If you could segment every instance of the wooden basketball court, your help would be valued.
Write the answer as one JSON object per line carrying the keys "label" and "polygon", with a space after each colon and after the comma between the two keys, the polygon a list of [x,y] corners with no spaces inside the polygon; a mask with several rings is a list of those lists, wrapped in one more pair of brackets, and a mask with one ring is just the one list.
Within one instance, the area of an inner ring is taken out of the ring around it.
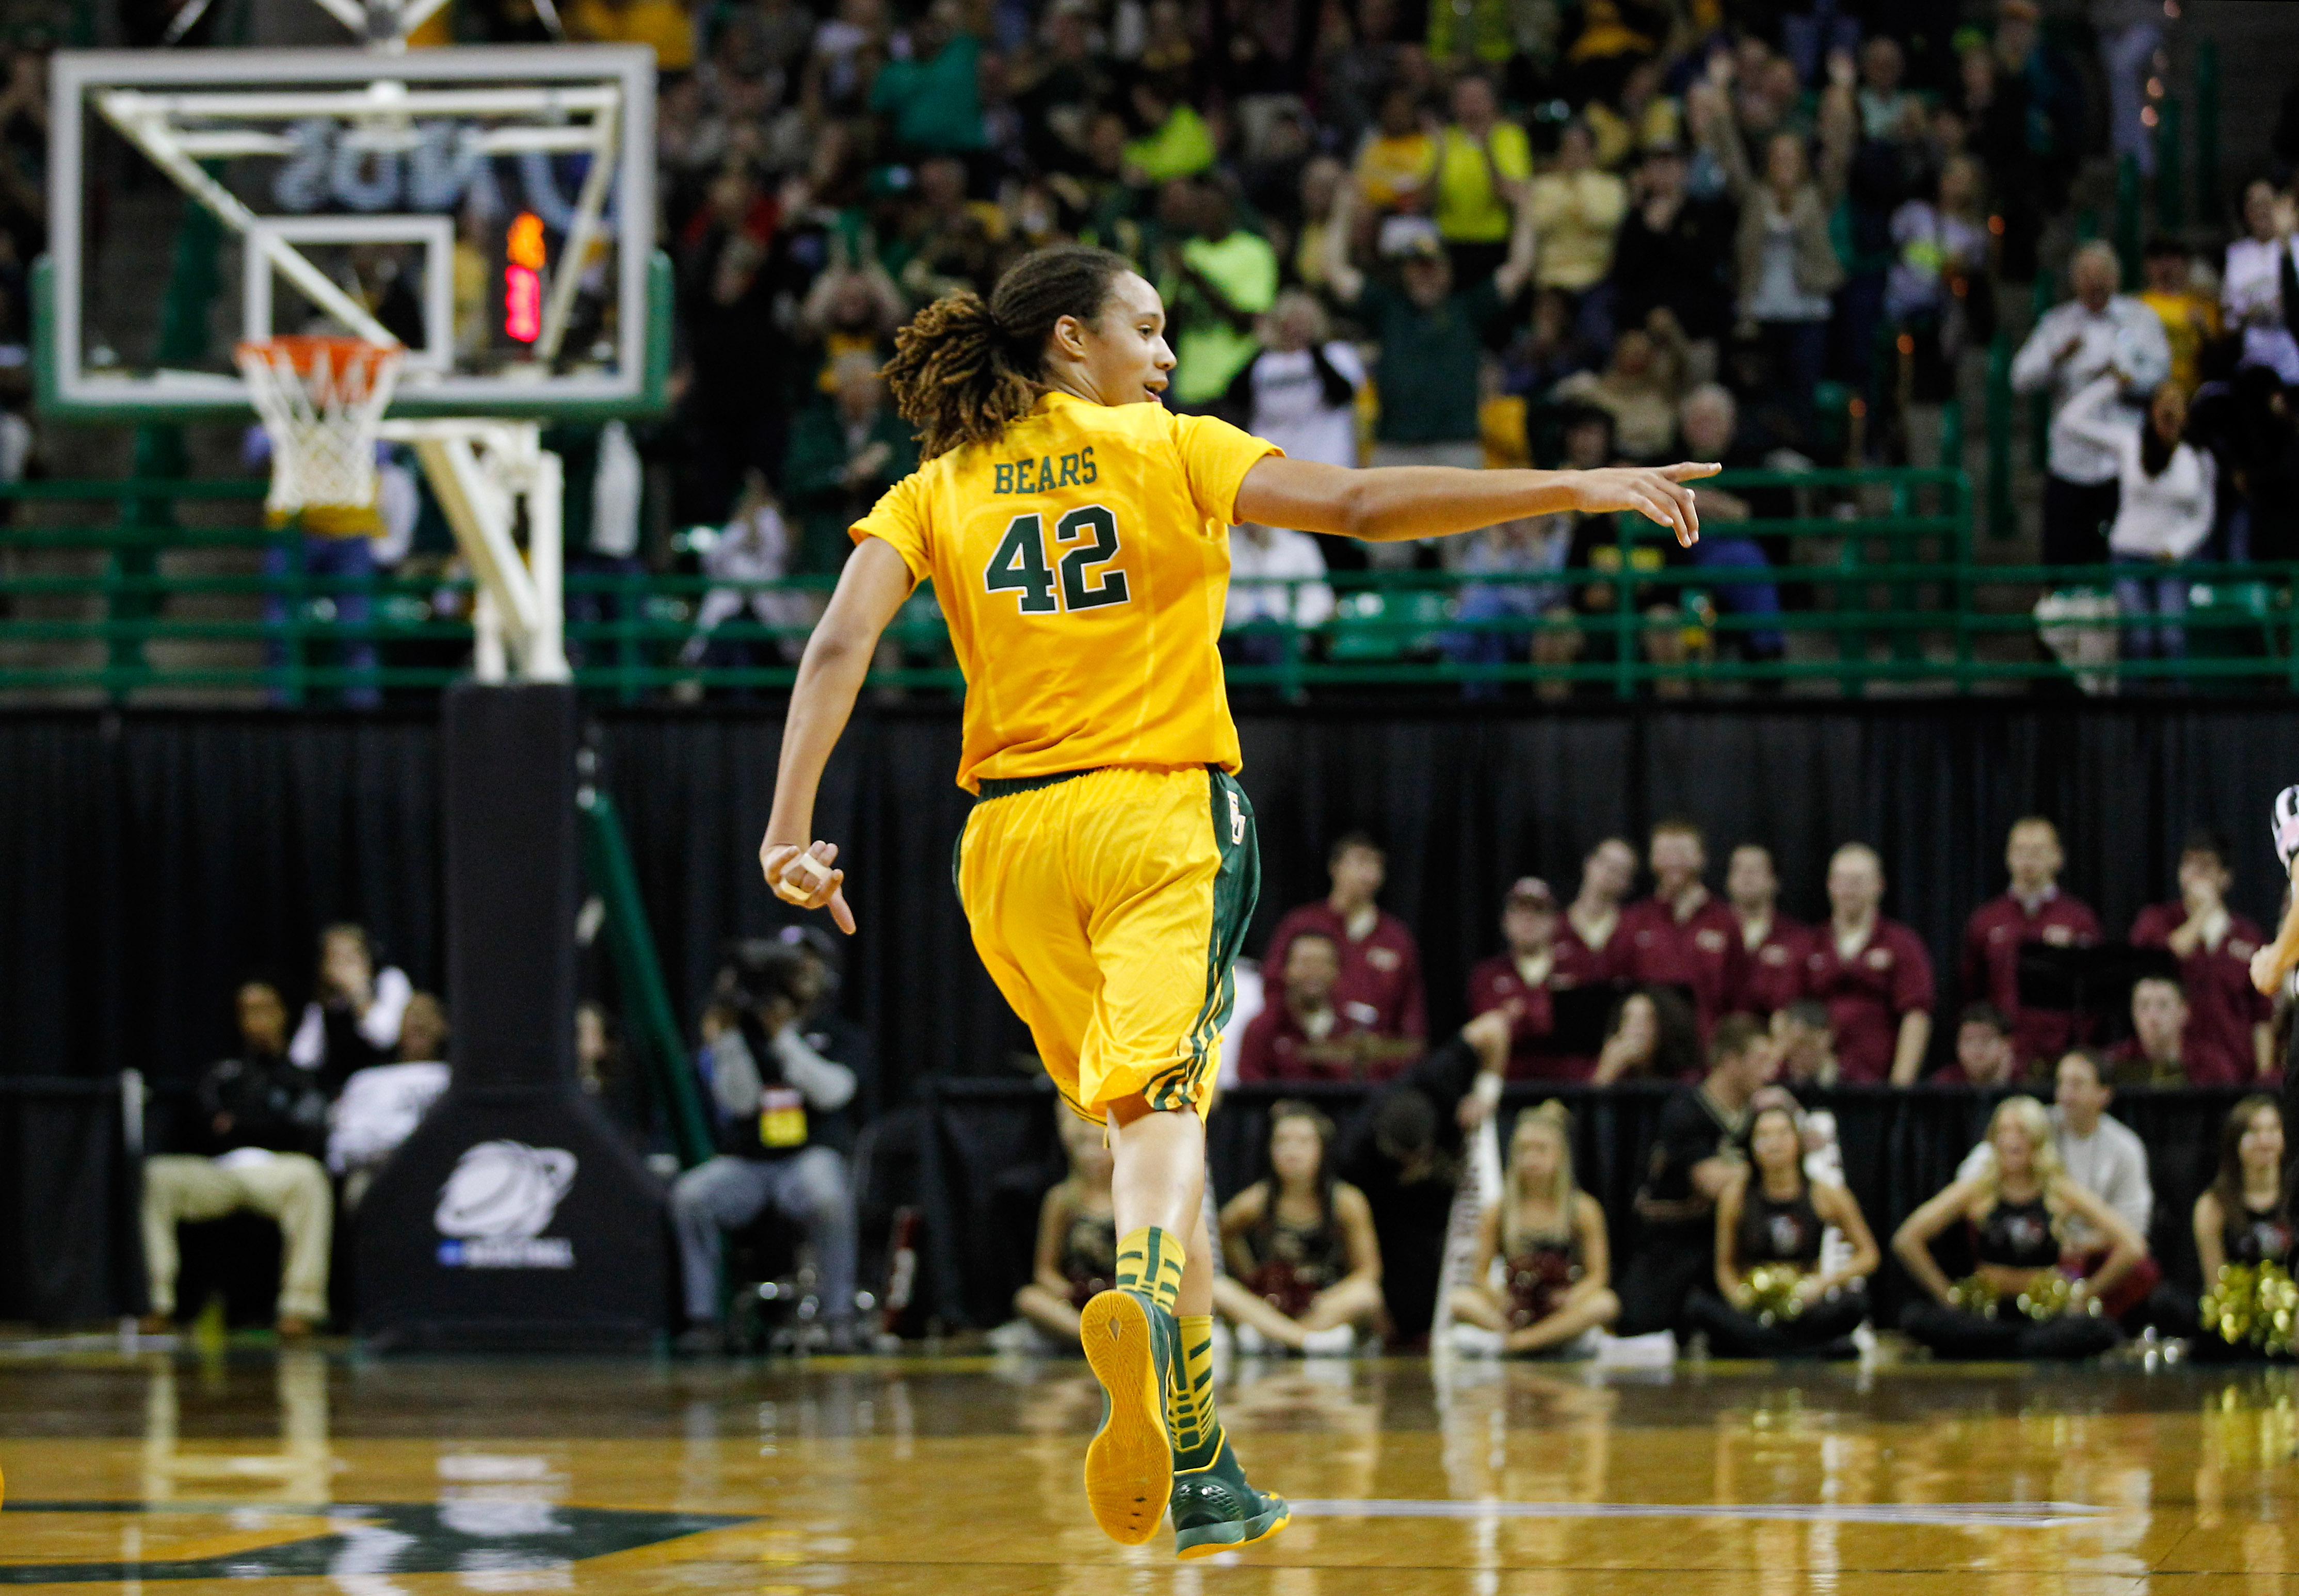
{"label": "wooden basketball court", "polygon": [[1295,1524],[1266,1549],[1191,1565],[1108,1543],[1085,1518],[1077,1472],[1100,1401],[1081,1364],[908,1359],[762,1365],[413,1359],[372,1362],[324,1351],[132,1354],[66,1343],[0,1348],[0,1454],[9,1496],[0,1519],[0,1585],[85,1596],[416,1596],[519,1592],[775,1596],[1270,1592],[1270,1596],[1888,1593],[1891,1596],[2248,1596],[2299,1590],[2299,1375],[2290,1370],[1768,1367],[1689,1364],[1671,1372],[1473,1364],[1441,1384],[1423,1361],[1243,1362],[1228,1371],[1224,1411],[1257,1475],[1296,1500]]}

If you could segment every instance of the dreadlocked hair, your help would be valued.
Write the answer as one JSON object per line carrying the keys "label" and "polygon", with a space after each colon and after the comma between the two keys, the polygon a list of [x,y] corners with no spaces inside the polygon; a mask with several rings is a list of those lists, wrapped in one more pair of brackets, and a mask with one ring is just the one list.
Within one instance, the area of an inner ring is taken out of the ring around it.
{"label": "dreadlocked hair", "polygon": [[896,336],[896,352],[883,373],[899,414],[917,429],[924,461],[967,445],[996,443],[1008,425],[1028,412],[1045,388],[1038,375],[1047,338],[1064,316],[1089,322],[1101,312],[1114,278],[1133,269],[1128,260],[1107,250],[1065,245],[1026,254],[999,279],[988,300],[964,289],[925,306]]}

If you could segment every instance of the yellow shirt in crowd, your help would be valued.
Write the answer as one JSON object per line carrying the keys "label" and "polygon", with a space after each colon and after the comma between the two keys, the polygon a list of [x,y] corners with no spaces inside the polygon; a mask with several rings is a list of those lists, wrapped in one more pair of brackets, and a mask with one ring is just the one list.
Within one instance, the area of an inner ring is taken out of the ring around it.
{"label": "yellow shirt in crowd", "polygon": [[1105,407],[1051,391],[993,445],[967,445],[935,458],[889,490],[851,535],[883,537],[901,554],[914,580],[933,580],[967,684],[959,786],[1120,765],[1172,768],[1208,763],[1234,772],[1241,762],[1218,652],[1230,568],[1228,536],[1242,478],[1277,447],[1213,418],[1179,415],[1155,403]]}
{"label": "yellow shirt in crowd", "polygon": [[1605,278],[1611,265],[1614,236],[1627,208],[1627,187],[1619,177],[1599,170],[1554,170],[1534,178],[1528,193],[1537,243],[1535,281],[1540,287],[1556,287],[1578,294]]}
{"label": "yellow shirt in crowd", "polygon": [[2191,293],[2163,294],[2149,288],[2139,295],[2141,302],[2156,313],[2162,323],[2171,356],[2170,378],[2191,396],[2200,384],[2200,360],[2204,345],[2220,336],[2220,307],[2214,300]]}
{"label": "yellow shirt in crowd", "polygon": [[1483,141],[1473,139],[1461,126],[1448,126],[1440,136],[1434,220],[1442,238],[1453,243],[1498,243],[1507,240],[1513,222],[1511,208],[1496,182],[1523,182],[1531,177],[1532,162],[1528,138],[1522,126],[1504,121],[1496,124]]}

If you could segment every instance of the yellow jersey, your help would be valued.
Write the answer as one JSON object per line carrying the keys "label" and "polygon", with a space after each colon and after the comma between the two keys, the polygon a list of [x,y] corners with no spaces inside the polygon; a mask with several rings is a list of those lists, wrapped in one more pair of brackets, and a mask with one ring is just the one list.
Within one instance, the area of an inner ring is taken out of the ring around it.
{"label": "yellow jersey", "polygon": [[1253,464],[1280,449],[1216,419],[1177,414],[1155,403],[1107,407],[1050,391],[993,445],[969,445],[939,456],[891,488],[850,535],[884,538],[902,556],[914,581],[933,580],[967,685],[959,786],[1116,766],[1213,765],[1234,773],[1241,763],[1218,650],[1230,568],[1228,534],[1240,484]]}

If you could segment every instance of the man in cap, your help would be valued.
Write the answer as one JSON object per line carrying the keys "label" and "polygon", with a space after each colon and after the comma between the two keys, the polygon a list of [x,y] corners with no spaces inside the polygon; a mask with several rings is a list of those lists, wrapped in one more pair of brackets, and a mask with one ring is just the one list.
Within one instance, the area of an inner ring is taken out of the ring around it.
{"label": "man in cap", "polygon": [[1562,918],[1553,890],[1544,879],[1528,876],[1515,881],[1505,896],[1500,920],[1506,950],[1475,965],[1468,979],[1468,1000],[1473,1017],[1462,1035],[1478,1053],[1483,1074],[1495,1077],[1580,1081],[1587,1078],[1595,1060],[1560,1053],[1552,1041],[1555,1027],[1552,993],[1581,985],[1580,977],[1559,958],[1558,934]]}

